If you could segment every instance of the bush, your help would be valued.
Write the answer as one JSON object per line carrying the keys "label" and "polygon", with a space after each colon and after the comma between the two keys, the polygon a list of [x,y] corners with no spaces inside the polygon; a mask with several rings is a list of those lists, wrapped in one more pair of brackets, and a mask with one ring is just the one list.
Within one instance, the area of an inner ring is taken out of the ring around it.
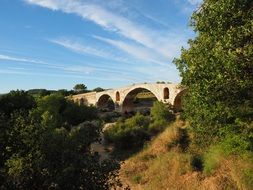
{"label": "bush", "polygon": [[202,159],[201,155],[193,154],[195,155],[192,155],[190,162],[191,167],[193,171],[202,171],[203,169],[203,157]]}
{"label": "bush", "polygon": [[137,113],[136,115],[131,118],[127,119],[123,122],[117,122],[115,126],[111,128],[110,128],[104,132],[105,138],[107,141],[115,143],[116,148],[128,149],[142,147],[145,141],[149,139],[149,136],[147,132],[147,128],[149,124],[149,119],[141,114]]}
{"label": "bush", "polygon": [[156,101],[157,102],[154,102],[152,109],[151,107],[151,112],[152,122],[149,127],[150,132],[154,133],[158,133],[163,131],[167,126],[169,122],[171,122],[175,120],[175,116],[173,112],[170,108],[170,106],[166,106],[164,103]]}
{"label": "bush", "polygon": [[163,131],[167,126],[169,124],[164,120],[156,120],[151,123],[150,124],[148,129],[150,130],[148,131],[154,134],[156,134]]}
{"label": "bush", "polygon": [[118,119],[121,115],[121,114],[115,111],[111,112],[105,112],[100,115],[100,119],[104,121],[105,122],[113,122]]}
{"label": "bush", "polygon": [[246,154],[251,151],[251,143],[248,139],[243,137],[244,136],[234,134],[234,135],[231,134],[224,138],[224,140],[217,144],[210,147],[208,151],[205,153],[204,158],[204,171],[206,174],[210,174],[219,166],[222,161],[223,160],[230,155],[242,155]]}
{"label": "bush", "polygon": [[[117,170],[120,165],[111,160],[100,161],[97,155],[93,154],[90,150],[90,144],[99,141],[101,128],[100,123],[88,121],[96,116],[96,109],[93,107],[80,106],[69,101],[60,95],[54,94],[47,96],[38,99],[37,107],[30,95],[19,91],[2,97],[0,106],[0,127],[1,131],[0,136],[0,189],[76,189],[108,189],[116,182]],[[72,127],[80,122],[85,122],[75,127]]]}

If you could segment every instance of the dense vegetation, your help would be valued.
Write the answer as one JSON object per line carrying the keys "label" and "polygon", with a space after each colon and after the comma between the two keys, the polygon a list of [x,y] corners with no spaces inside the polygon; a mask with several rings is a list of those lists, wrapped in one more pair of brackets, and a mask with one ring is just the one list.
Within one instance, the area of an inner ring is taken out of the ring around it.
{"label": "dense vegetation", "polygon": [[[116,149],[127,150],[137,148],[142,148],[145,142],[153,138],[140,153],[126,161],[122,168],[123,177],[127,179],[131,186],[146,189],[220,189],[252,189],[253,185],[253,43],[253,0],[205,0],[201,6],[192,16],[191,25],[196,33],[196,38],[189,41],[189,49],[182,49],[181,57],[174,61],[182,75],[182,84],[187,88],[187,92],[183,99],[183,112],[181,116],[182,120],[169,124],[175,117],[170,108],[159,102],[155,102],[149,117],[138,113],[130,118],[118,120],[115,125],[105,131],[105,138],[110,142],[114,143]],[[66,92],[47,92],[42,90],[35,98],[31,96],[32,92],[14,91],[0,97],[0,183],[0,189],[108,189],[116,175],[117,164],[112,161],[99,162],[98,155],[92,154],[89,148],[92,142],[99,141],[100,123],[97,119],[97,110],[93,107],[78,105],[64,98]],[[80,93],[86,91],[86,86],[80,84],[75,87],[74,93]],[[112,117],[119,117],[115,112],[103,116],[105,121],[111,121]],[[98,88],[93,91],[100,91],[104,89]],[[159,134],[157,138],[153,136]]]}
{"label": "dense vegetation", "polygon": [[0,137],[0,189],[95,189],[108,189],[114,182],[116,175],[114,171],[117,167],[116,162],[106,160],[100,163],[98,155],[92,154],[89,148],[92,142],[99,141],[101,128],[99,121],[95,121],[97,118],[97,113],[95,108],[76,104],[59,94],[53,94],[35,99],[25,91],[13,91],[0,97],[0,128],[1,132]]}
{"label": "dense vegetation", "polygon": [[[203,158],[204,170],[207,173],[211,173],[219,163],[221,157],[238,156],[248,160],[247,162],[252,164],[253,152],[253,69],[253,0],[224,0],[218,1],[206,0],[198,10],[192,15],[191,25],[197,34],[196,38],[189,41],[189,49],[182,49],[182,53],[180,58],[175,60],[182,77],[182,84],[187,87],[188,92],[184,99],[184,117],[190,124],[190,128],[194,134],[192,149]],[[242,168],[246,175],[253,177],[253,171],[246,168]]]}
{"label": "dense vegetation", "polygon": [[253,71],[253,0],[204,0],[199,9],[192,14],[191,25],[196,33],[196,38],[189,40],[189,49],[183,49],[180,57],[174,61],[178,68],[182,77],[182,85],[187,88],[187,92],[183,99],[183,113],[180,117],[186,122],[178,121],[170,126],[139,153],[127,160],[120,171],[131,187],[138,189],[192,189],[230,189],[251,190],[253,185]]}
{"label": "dense vegetation", "polygon": [[106,130],[104,133],[106,140],[114,143],[116,148],[123,149],[123,150],[130,149],[136,149],[141,148],[146,141],[150,139],[153,135],[163,131],[168,125],[172,121],[174,121],[175,117],[170,108],[163,103],[156,101],[151,109],[151,117],[142,115],[138,112],[132,117],[124,120],[120,119],[116,124],[116,125]]}

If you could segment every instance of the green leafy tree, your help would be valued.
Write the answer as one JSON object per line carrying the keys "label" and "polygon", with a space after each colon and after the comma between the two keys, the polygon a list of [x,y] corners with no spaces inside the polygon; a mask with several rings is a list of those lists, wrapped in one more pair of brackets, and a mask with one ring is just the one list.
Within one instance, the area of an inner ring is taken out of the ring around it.
{"label": "green leafy tree", "polygon": [[36,106],[35,100],[32,96],[28,94],[28,92],[18,90],[16,91],[12,91],[9,93],[1,96],[0,99],[0,112],[4,113],[7,117],[8,117],[14,112],[18,110],[23,110],[27,111],[31,109]]}
{"label": "green leafy tree", "polygon": [[72,88],[76,91],[75,92],[79,93],[83,93],[87,90],[87,86],[83,84],[77,84]]}
{"label": "green leafy tree", "polygon": [[100,87],[96,87],[98,88],[93,89],[93,91],[98,92],[100,92],[106,90]]}
{"label": "green leafy tree", "polygon": [[190,121],[192,127],[195,133],[195,140],[199,142],[203,146],[222,139],[228,134],[232,134],[237,133],[248,136],[248,140],[252,139],[253,133],[247,123],[252,122],[253,112],[253,94],[252,92],[253,86],[253,18],[252,10],[253,4],[253,0],[222,0],[218,1],[210,0],[205,0],[201,6],[192,16],[191,25],[196,33],[196,38],[189,41],[189,49],[182,49],[180,58],[174,61],[180,71],[182,78],[182,84],[188,88],[188,92],[184,99],[184,109],[186,118]]}
{"label": "green leafy tree", "polygon": [[[12,92],[3,98],[14,105],[5,104],[1,107],[0,118],[0,189],[17,189],[21,190],[38,189],[90,189],[99,190],[108,189],[118,184],[116,179],[117,175],[118,164],[112,160],[99,161],[99,155],[93,154],[90,150],[90,146],[92,142],[99,141],[101,129],[99,122],[91,121],[87,121],[96,115],[95,109],[77,105],[58,94],[53,94],[37,99],[37,103],[31,105],[21,104],[27,100],[27,94],[16,92]],[[78,122],[83,123],[77,126]]]}

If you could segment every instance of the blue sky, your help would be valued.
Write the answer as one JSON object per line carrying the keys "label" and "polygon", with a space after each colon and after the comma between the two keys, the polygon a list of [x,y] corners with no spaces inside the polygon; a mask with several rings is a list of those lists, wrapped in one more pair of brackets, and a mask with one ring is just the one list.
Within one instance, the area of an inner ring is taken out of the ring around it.
{"label": "blue sky", "polygon": [[191,13],[199,6],[200,0],[10,0],[0,0],[0,93],[4,93],[14,89],[29,89],[36,88],[59,89],[72,89],[76,83],[85,83],[90,90],[96,87],[111,88],[142,82],[170,81],[176,83],[180,82],[179,74],[172,62],[173,58],[179,56],[181,47],[187,47],[187,40],[195,36],[188,24]]}

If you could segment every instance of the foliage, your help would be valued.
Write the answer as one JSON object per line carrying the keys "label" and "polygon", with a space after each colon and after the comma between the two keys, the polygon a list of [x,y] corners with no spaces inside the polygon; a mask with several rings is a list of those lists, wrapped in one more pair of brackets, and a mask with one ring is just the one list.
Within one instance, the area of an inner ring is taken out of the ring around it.
{"label": "foliage", "polygon": [[239,154],[237,155],[251,154],[249,153],[253,151],[252,141],[248,139],[247,140],[247,136],[239,135],[233,135],[229,134],[220,142],[210,147],[206,153],[204,155],[204,172],[207,174],[211,174],[214,170],[218,168],[222,162],[224,160],[230,155],[234,155]]}
{"label": "foliage", "polygon": [[94,89],[91,91],[100,92],[101,92],[105,90],[106,89],[100,88],[102,87],[98,87]]}
{"label": "foliage", "polygon": [[59,94],[51,94],[51,95],[43,97],[42,98],[38,100],[38,104],[37,108],[32,111],[32,114],[37,115],[37,117],[44,116],[42,117],[51,116],[49,117],[56,123],[52,124],[58,127],[61,127],[65,125],[76,125],[83,122],[87,120],[92,120],[97,118],[97,112],[95,108],[96,107],[91,107],[84,105],[79,105],[70,100],[66,99],[66,98]]}
{"label": "foliage", "polygon": [[[0,114],[0,127],[1,131],[0,138],[1,142],[0,167],[0,189],[86,189],[108,189],[112,186],[117,185],[116,181],[118,164],[112,160],[99,161],[99,156],[90,152],[90,144],[94,142],[99,141],[101,129],[99,122],[91,121],[86,121],[96,117],[95,108],[90,108],[75,104],[58,94],[52,94],[48,96],[42,97],[35,103],[33,98],[25,92],[16,91],[4,96]],[[84,123],[74,127],[79,121]],[[8,104],[4,102],[7,100],[14,104]],[[22,103],[29,100],[26,105]]]}
{"label": "foliage", "polygon": [[166,84],[166,82],[162,81],[158,81],[155,83],[160,84]]}
{"label": "foliage", "polygon": [[141,147],[145,141],[149,139],[149,134],[148,136],[147,130],[149,123],[149,119],[139,113],[136,114],[136,115],[128,119],[127,119],[123,122],[117,122],[116,125],[111,128],[107,129],[104,133],[105,137],[109,142],[113,142],[117,148],[126,149]]}
{"label": "foliage", "polygon": [[117,120],[121,115],[119,112],[113,111],[111,112],[104,112],[100,113],[99,118],[105,122],[113,122]]}
{"label": "foliage", "polygon": [[202,159],[201,155],[195,154],[193,155],[192,156],[190,162],[191,167],[193,171],[202,171],[203,169],[203,157]]}
{"label": "foliage", "polygon": [[13,112],[20,110],[27,111],[35,107],[35,101],[33,97],[26,92],[17,90],[18,91],[12,91],[9,93],[1,96],[0,99],[0,112],[4,113],[7,117],[10,117]]}
{"label": "foliage", "polygon": [[[252,91],[253,87],[253,16],[252,12],[253,2],[250,0],[223,0],[219,1],[205,0],[199,10],[193,14],[191,25],[197,33],[197,37],[193,40],[189,40],[189,49],[182,49],[181,58],[174,61],[179,69],[182,77],[182,84],[188,88],[188,92],[184,100],[184,112],[194,131],[196,143],[202,146],[208,146],[212,143],[218,142],[224,138],[229,133],[236,133],[243,136],[251,136],[252,141],[252,132],[247,127],[235,124],[237,119],[247,123],[252,120],[253,112],[253,95]],[[247,129],[249,133],[244,133]]]}
{"label": "foliage", "polygon": [[175,116],[171,109],[163,103],[158,101],[157,101],[153,103],[153,107],[151,108],[151,112],[152,122],[149,127],[149,129],[150,131],[155,133],[163,131],[168,124],[170,122],[175,120]]}
{"label": "foliage", "polygon": [[72,88],[78,93],[84,93],[86,91],[87,87],[86,85],[82,84],[77,84]]}

